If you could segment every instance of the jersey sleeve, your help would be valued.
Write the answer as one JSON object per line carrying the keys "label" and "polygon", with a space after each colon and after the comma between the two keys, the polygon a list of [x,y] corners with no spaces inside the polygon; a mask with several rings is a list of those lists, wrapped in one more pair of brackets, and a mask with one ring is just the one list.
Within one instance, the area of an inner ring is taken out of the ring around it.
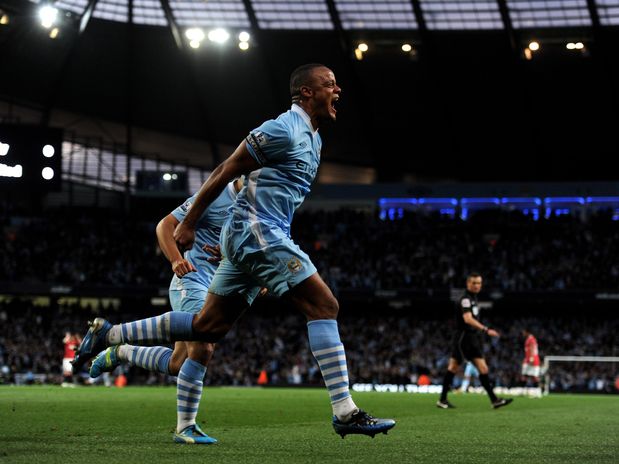
{"label": "jersey sleeve", "polygon": [[182,222],[186,216],[192,205],[195,199],[196,194],[189,198],[182,204],[172,211],[172,215],[180,222]]}
{"label": "jersey sleeve", "polygon": [[472,303],[471,299],[467,297],[462,297],[464,298],[461,298],[459,306],[463,314],[467,312],[472,312]]}
{"label": "jersey sleeve", "polygon": [[290,144],[291,136],[289,128],[280,120],[268,120],[259,127],[251,131],[245,140],[248,150],[254,159],[262,166],[267,165],[272,161],[276,161],[285,155],[287,149]]}

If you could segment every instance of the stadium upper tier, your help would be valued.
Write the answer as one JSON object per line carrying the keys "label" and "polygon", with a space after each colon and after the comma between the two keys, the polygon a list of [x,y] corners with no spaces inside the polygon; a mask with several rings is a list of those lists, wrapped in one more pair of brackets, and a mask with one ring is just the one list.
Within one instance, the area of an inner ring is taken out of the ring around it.
{"label": "stadium upper tier", "polygon": [[[598,18],[601,25],[619,25],[619,1],[615,0],[551,0],[526,1],[522,0],[478,0],[474,1],[446,0],[308,0],[303,1],[243,0],[210,1],[186,0],[99,0],[95,2],[92,17],[107,20],[157,26],[167,26],[171,17],[181,27],[216,27],[249,28],[254,21],[260,29],[307,30],[332,30],[340,27],[346,30],[414,30],[418,29],[443,30],[485,30],[512,27],[517,29],[590,26]],[[92,0],[57,0],[53,5],[59,9],[82,16]],[[44,3],[40,0],[30,0],[36,3]],[[165,8],[172,14],[166,14]]]}
{"label": "stadium upper tier", "polygon": [[[350,209],[331,212],[304,212],[297,215],[293,223],[292,238],[307,252],[325,280],[334,291],[374,292],[408,290],[443,290],[461,287],[464,277],[472,270],[482,271],[488,289],[511,292],[581,290],[606,290],[619,288],[619,265],[615,257],[619,254],[619,221],[613,221],[612,213],[595,213],[586,218],[557,211],[549,217],[536,218],[521,213],[489,210],[471,213],[467,220],[444,214],[404,213],[401,218],[381,219],[378,213],[362,213]],[[63,285],[78,289],[82,286],[110,286],[133,290],[168,287],[172,274],[169,264],[158,250],[153,223],[114,219],[104,210],[55,212],[45,217],[0,216],[0,226],[5,234],[0,246],[0,286],[9,290],[20,284]]]}

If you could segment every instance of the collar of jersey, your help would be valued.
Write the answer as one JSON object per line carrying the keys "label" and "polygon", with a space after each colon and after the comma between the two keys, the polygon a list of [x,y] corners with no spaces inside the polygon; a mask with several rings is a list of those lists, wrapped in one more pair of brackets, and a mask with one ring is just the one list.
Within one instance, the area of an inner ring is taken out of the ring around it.
{"label": "collar of jersey", "polygon": [[293,103],[291,107],[291,111],[298,113],[307,124],[312,132],[313,135],[317,135],[318,129],[314,130],[312,125],[310,116],[308,115],[302,107],[295,103]]}

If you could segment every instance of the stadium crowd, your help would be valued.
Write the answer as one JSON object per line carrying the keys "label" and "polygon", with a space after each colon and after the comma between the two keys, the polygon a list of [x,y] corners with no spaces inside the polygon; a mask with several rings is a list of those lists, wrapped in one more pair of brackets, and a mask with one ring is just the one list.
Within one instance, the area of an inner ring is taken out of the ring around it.
{"label": "stadium crowd", "polygon": [[[489,289],[518,291],[541,290],[619,289],[619,223],[604,213],[583,217],[564,215],[536,220],[516,212],[494,211],[478,212],[465,221],[457,217],[434,214],[405,214],[397,220],[385,220],[367,211],[342,210],[334,212],[301,212],[295,217],[292,236],[311,256],[319,271],[337,295],[340,290],[448,289],[462,287],[463,277],[471,269],[480,270]],[[154,222],[128,221],[93,210],[77,215],[72,210],[33,218],[5,212],[0,214],[0,285],[31,284],[114,286],[137,289],[168,286],[171,272],[155,241]],[[405,313],[357,314],[341,313],[341,335],[347,347],[351,382],[417,384],[421,376],[439,385],[448,359],[453,320],[441,316],[420,318],[416,307]],[[279,325],[272,325],[266,316],[251,311],[221,344],[210,366],[207,383],[221,385],[287,384],[317,384],[321,377],[307,345],[304,323],[300,315],[278,314]],[[51,382],[61,381],[62,336],[66,331],[81,332],[95,309],[51,302],[35,305],[29,300],[0,301],[0,382],[16,381],[15,374],[42,374]],[[588,322],[578,317],[520,319],[502,321],[497,314],[496,327],[504,332],[500,339],[485,345],[497,385],[518,386],[522,344],[518,330],[526,325],[537,336],[543,354],[619,355],[615,335],[619,330],[618,320]],[[565,364],[552,369],[552,387],[559,390],[613,391],[616,364]],[[131,382],[157,382],[162,380],[132,368],[127,373]],[[153,313],[136,313],[134,308],[115,318],[129,320]],[[114,314],[113,308],[97,308],[98,314]]]}
{"label": "stadium crowd", "polygon": [[[406,314],[393,310],[384,314],[358,313],[348,310],[342,312],[340,319],[341,336],[347,348],[351,383],[419,384],[423,375],[433,384],[440,384],[450,352],[453,319],[418,317],[415,312]],[[284,311],[273,315],[250,310],[228,336],[219,345],[207,373],[206,384],[215,385],[308,385],[321,383],[321,376],[307,344],[306,327],[301,315]],[[0,303],[0,319],[3,329],[0,335],[0,382],[15,382],[15,374],[29,374],[25,378],[34,379],[33,374],[45,374],[45,381],[60,383],[63,352],[62,337],[66,331],[81,332],[95,309],[73,305],[59,305],[53,308],[26,300],[14,299]],[[520,328],[527,327],[538,337],[542,354],[619,356],[615,337],[619,329],[618,320],[588,320],[584,317],[553,317],[551,321],[541,318],[514,318],[495,314],[490,316],[493,326],[504,332],[501,338],[486,341],[485,349],[497,386],[520,386],[520,365],[523,354],[523,340],[520,335]],[[617,364],[559,364],[551,369],[552,390],[609,392],[616,391]],[[130,383],[159,383],[167,381],[164,377],[132,368],[125,371]],[[101,307],[95,312],[111,315],[112,320],[141,317],[147,313],[116,312],[113,308]],[[277,317],[278,324],[272,324],[272,317]]]}
{"label": "stadium crowd", "polygon": [[[537,290],[610,289],[619,287],[619,262],[613,258],[619,254],[619,221],[612,221],[610,214],[596,214],[585,220],[576,216],[558,216],[536,221],[517,212],[490,211],[477,213],[467,220],[436,214],[406,214],[399,220],[381,220],[376,213],[342,210],[334,212],[300,212],[294,219],[292,236],[310,255],[323,277],[336,292],[343,289],[388,290],[393,289],[442,289],[462,287],[462,277],[473,268],[483,272],[486,284],[495,289],[512,291]],[[159,252],[154,235],[155,223],[124,221],[94,212],[77,217],[71,213],[32,218],[9,215],[0,216],[0,226],[4,239],[0,243],[0,283],[48,283],[69,285],[167,286],[171,275],[168,263]]]}

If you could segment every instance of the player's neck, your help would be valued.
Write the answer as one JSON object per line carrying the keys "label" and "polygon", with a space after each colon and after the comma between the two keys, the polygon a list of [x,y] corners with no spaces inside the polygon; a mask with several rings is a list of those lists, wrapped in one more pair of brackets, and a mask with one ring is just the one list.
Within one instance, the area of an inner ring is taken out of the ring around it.
{"label": "player's neck", "polygon": [[299,101],[293,103],[297,105],[308,115],[312,127],[314,131],[318,131],[320,123],[320,119],[315,115],[313,110],[309,104],[305,101]]}

